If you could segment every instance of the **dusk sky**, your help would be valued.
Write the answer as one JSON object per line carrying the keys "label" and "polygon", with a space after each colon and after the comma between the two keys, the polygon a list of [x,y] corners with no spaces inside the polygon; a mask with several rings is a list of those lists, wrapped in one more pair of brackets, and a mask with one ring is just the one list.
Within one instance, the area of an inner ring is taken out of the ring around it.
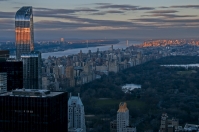
{"label": "dusk sky", "polygon": [[199,0],[0,0],[0,41],[10,40],[15,41],[14,22],[15,13],[21,6],[33,6],[34,15],[34,24],[35,40],[60,40],[60,38],[70,39],[74,38],[81,39],[96,39],[100,38],[115,39],[145,39],[168,38],[199,38]]}

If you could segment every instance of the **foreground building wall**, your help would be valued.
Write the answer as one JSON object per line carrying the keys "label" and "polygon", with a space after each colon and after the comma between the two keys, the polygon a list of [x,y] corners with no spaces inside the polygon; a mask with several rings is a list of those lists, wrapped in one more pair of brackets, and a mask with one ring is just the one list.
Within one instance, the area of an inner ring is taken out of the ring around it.
{"label": "foreground building wall", "polygon": [[67,113],[68,109],[67,104],[68,97],[67,96],[67,92],[51,92],[47,90],[37,90],[23,89],[19,90],[19,89],[8,93],[2,94],[0,96],[0,131],[7,132],[51,132],[49,131],[56,132],[67,132],[68,130],[68,117]]}

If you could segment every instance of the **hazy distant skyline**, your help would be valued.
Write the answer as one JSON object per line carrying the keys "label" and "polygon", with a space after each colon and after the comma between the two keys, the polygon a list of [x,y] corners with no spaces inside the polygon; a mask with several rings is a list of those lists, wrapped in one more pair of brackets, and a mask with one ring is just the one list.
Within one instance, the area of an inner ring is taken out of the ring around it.
{"label": "hazy distant skyline", "polygon": [[141,38],[145,39],[156,38],[199,38],[199,0],[134,0],[100,0],[96,1],[92,0],[56,0],[36,0],[32,1],[24,0],[0,0],[0,41],[10,40],[14,41],[15,37],[14,26],[14,20],[16,11],[23,6],[33,6],[35,39],[36,40],[58,40],[62,37],[66,39],[74,38],[85,39],[106,38],[123,39],[121,38],[133,39],[137,39]]}

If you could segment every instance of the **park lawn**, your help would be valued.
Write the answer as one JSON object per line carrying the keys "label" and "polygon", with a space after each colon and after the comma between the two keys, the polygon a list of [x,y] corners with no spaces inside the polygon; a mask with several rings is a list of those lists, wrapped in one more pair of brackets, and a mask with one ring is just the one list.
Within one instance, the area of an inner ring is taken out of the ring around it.
{"label": "park lawn", "polygon": [[177,74],[182,75],[187,75],[195,73],[197,73],[197,71],[193,70],[189,70],[187,71],[178,71]]}

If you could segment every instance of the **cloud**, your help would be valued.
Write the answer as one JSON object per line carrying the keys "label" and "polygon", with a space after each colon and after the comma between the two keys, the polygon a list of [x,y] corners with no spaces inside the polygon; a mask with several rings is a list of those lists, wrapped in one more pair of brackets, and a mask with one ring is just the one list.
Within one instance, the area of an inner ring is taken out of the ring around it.
{"label": "cloud", "polygon": [[93,3],[96,5],[111,5],[111,3]]}
{"label": "cloud", "polygon": [[156,10],[147,12],[148,13],[175,13],[179,11],[176,10]]}
{"label": "cloud", "polygon": [[142,18],[138,19],[131,19],[133,23],[134,22],[138,22],[153,23],[161,23],[159,24],[170,23],[172,24],[177,23],[189,23],[187,24],[194,23],[199,23],[199,19],[171,19],[157,18]]}
{"label": "cloud", "polygon": [[46,13],[53,14],[67,14],[65,15],[70,14],[81,12],[98,12],[99,10],[87,8],[72,9],[57,9],[43,8],[34,8],[33,11],[37,13],[44,13],[48,14]]}
{"label": "cloud", "polygon": [[178,5],[174,6],[170,6],[170,8],[195,8],[199,9],[199,5]]}
{"label": "cloud", "polygon": [[104,12],[99,12],[90,14],[91,15],[106,15],[108,13]]}
{"label": "cloud", "polygon": [[103,5],[98,7],[98,8],[103,9],[109,9],[107,8],[115,9],[128,10],[136,9],[138,6],[128,5],[119,5],[109,4],[107,5]]}
{"label": "cloud", "polygon": [[0,29],[3,30],[10,30],[14,31],[14,21],[13,21],[10,19],[0,19],[0,24],[1,22],[0,27]]}
{"label": "cloud", "polygon": [[[141,37],[141,38],[158,36],[159,37],[163,36],[177,37],[175,34],[191,36],[195,36],[193,34],[199,32],[199,18],[197,18],[197,15],[179,15],[177,10],[173,9],[167,10],[166,7],[162,7],[162,9],[156,10],[152,7],[143,7],[131,5],[118,5],[107,3],[94,3],[98,6],[95,8],[86,8],[64,9],[56,9],[37,7],[33,9],[33,15],[37,20],[34,24],[36,39],[41,38],[53,38],[63,36],[74,38],[74,36],[80,38],[84,37],[91,38],[101,38],[108,37],[112,38],[137,37]],[[13,35],[12,38],[14,38],[14,22],[15,12],[0,12],[0,30],[0,38],[8,38],[9,33]],[[110,18],[103,17],[103,20],[90,17],[87,17],[87,15],[95,15],[118,14],[124,14],[127,12],[133,11],[137,11],[141,10],[146,11],[144,15],[141,14],[142,17],[139,17],[140,13],[133,19],[126,20],[110,20]],[[195,6],[190,8],[196,8]],[[192,28],[193,32],[190,32]],[[81,15],[85,13],[86,15]],[[188,30],[186,33],[186,28]]]}
{"label": "cloud", "polygon": [[125,13],[123,11],[111,10],[110,11],[106,11],[106,13]]}
{"label": "cloud", "polygon": [[164,8],[162,9],[166,8],[170,8],[165,6],[161,6],[158,8]]}
{"label": "cloud", "polygon": [[173,18],[182,18],[185,17],[183,18],[188,17],[197,17],[197,15],[181,15],[173,14],[178,12],[180,11],[174,10],[153,10],[155,11],[150,11],[145,13],[152,13],[149,15],[142,15],[142,17],[158,17]]}
{"label": "cloud", "polygon": [[42,20],[43,21],[35,22],[34,25],[36,26],[34,26],[36,30],[42,30],[57,29],[75,29],[79,27],[86,27],[95,26],[95,24],[90,24],[80,23],[68,22],[56,21]]}
{"label": "cloud", "polygon": [[[37,8],[35,12],[34,10],[34,16],[37,17],[41,17],[46,18],[44,17],[55,18],[61,20],[65,20],[77,23],[90,24],[92,26],[121,26],[119,27],[131,26],[133,25],[132,22],[124,21],[106,20],[99,20],[88,18],[82,18],[79,16],[75,15],[71,15],[70,13],[75,11],[71,10],[64,10],[60,9],[58,10],[42,8]],[[112,10],[108,11],[102,12],[95,12],[98,13],[102,13],[102,15],[108,13],[123,13],[122,11]],[[69,14],[67,13],[65,12],[69,12]],[[85,11],[85,10],[86,9],[82,10]]]}
{"label": "cloud", "polygon": [[154,10],[156,8],[150,7],[141,7],[139,8],[135,9],[137,10]]}
{"label": "cloud", "polygon": [[155,13],[151,15],[141,15],[145,17],[147,16],[148,17],[159,17],[172,18],[181,18],[185,17],[183,18],[190,17],[197,17],[197,15],[179,15],[173,14],[159,13]]}
{"label": "cloud", "polygon": [[133,5],[122,5],[108,4],[99,4],[97,5],[101,5],[96,8],[103,9],[113,9],[126,10],[126,11],[129,10],[153,10],[156,8],[150,7],[141,7]]}
{"label": "cloud", "polygon": [[[59,18],[63,18],[61,17],[72,19],[72,18],[75,19],[76,17],[71,16],[75,14],[75,13],[84,12],[98,12],[98,10],[94,9],[87,8],[71,9],[58,9],[42,8],[33,8],[33,13],[34,17],[46,17]],[[15,16],[15,12],[4,12],[0,11],[0,18],[14,18]],[[14,7],[18,9],[20,8],[18,7]]]}
{"label": "cloud", "polygon": [[121,14],[126,13],[124,11],[112,10],[108,10],[110,11],[98,12],[90,14],[92,15],[100,15],[113,14]]}
{"label": "cloud", "polygon": [[[150,19],[133,20],[132,22],[128,22],[108,20],[90,20],[94,24],[88,24],[80,22],[75,22],[77,23],[72,22],[52,21],[40,21],[34,23],[35,31],[35,40],[55,40],[61,37],[70,38],[91,38],[95,38],[97,39],[106,37],[107,38],[132,38],[137,39],[162,38],[190,38],[197,37],[199,30],[199,19],[185,20],[187,19],[179,20],[174,20],[154,19],[149,21],[152,21],[156,23],[142,23],[149,20]],[[0,19],[0,40],[14,40],[15,36],[14,35],[14,22],[9,19]]]}
{"label": "cloud", "polygon": [[0,10],[0,18],[14,18],[15,17],[15,13],[13,12],[1,12]]}

